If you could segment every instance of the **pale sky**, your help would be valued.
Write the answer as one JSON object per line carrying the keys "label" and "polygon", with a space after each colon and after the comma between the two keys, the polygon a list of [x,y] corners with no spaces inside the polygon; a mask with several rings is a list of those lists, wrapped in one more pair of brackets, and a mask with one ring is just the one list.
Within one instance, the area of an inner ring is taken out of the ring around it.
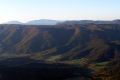
{"label": "pale sky", "polygon": [[30,20],[43,19],[47,19],[64,20],[98,20],[107,20],[120,19],[120,0],[0,0],[0,23],[8,21],[19,20],[17,21],[25,22]]}

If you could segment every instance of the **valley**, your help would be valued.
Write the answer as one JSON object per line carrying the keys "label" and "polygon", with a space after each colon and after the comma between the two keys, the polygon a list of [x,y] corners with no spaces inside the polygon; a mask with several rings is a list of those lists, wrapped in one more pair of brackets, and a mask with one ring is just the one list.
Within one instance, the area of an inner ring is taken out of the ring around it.
{"label": "valley", "polygon": [[[57,80],[109,80],[118,80],[119,78],[119,74],[120,70],[118,69],[120,66],[120,61],[119,63],[120,57],[120,24],[116,23],[108,24],[97,24],[93,23],[81,24],[76,23],[69,24],[67,21],[66,23],[54,25],[31,25],[9,24],[1,24],[0,27],[0,73],[3,79],[4,80],[9,80],[6,78],[10,78],[12,80],[33,80],[38,78],[42,80],[50,80],[48,79]],[[80,75],[75,75],[78,74]],[[22,77],[19,76],[21,75]],[[47,78],[45,77],[48,76]]]}

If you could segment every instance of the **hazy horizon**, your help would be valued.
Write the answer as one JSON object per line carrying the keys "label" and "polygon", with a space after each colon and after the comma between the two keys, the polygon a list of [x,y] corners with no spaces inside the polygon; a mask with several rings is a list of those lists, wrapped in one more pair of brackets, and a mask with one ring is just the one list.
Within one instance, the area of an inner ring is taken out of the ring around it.
{"label": "hazy horizon", "polygon": [[119,19],[120,17],[120,12],[118,8],[120,7],[119,2],[120,4],[120,1],[118,0],[84,0],[51,0],[51,3],[50,0],[0,0],[0,23],[2,23],[10,21],[15,21],[26,22],[32,20],[46,19],[59,20],[112,20]]}

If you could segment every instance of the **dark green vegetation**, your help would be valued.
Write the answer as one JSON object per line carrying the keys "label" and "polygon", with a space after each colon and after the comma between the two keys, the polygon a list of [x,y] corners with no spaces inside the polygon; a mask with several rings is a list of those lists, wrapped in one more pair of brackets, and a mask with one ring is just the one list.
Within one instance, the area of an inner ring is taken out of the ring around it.
{"label": "dark green vegetation", "polygon": [[[18,58],[14,59],[14,65],[14,66],[8,66],[6,68],[5,63],[9,63],[7,65],[11,62],[12,65],[13,65],[13,62],[12,64],[13,60],[12,62],[8,60],[0,62],[3,65],[3,64],[5,65],[1,67],[0,70],[1,77],[0,79],[5,80],[51,80],[49,79],[54,80],[65,80],[70,79],[68,80],[75,79],[76,77],[80,79],[80,78],[85,77],[86,79],[90,79],[92,78],[91,76],[92,74],[90,69],[79,67],[71,65],[58,63],[45,63],[38,61],[22,58]],[[19,65],[15,66],[15,65],[16,64],[20,63],[19,64],[23,62],[24,59],[25,63],[27,60],[27,63],[30,63],[28,64],[24,64],[24,63],[18,66]],[[32,61],[32,63],[31,63],[28,62]]]}
{"label": "dark green vegetation", "polygon": [[[72,68],[71,65],[78,66],[76,67],[82,66],[78,69],[81,69],[82,71],[81,67],[85,67],[85,71],[89,71],[90,68],[90,72],[92,75],[86,76],[75,76],[78,77],[74,80],[80,79],[80,78],[84,80],[119,80],[120,72],[120,68],[119,70],[120,64],[120,24],[57,24],[59,25],[49,26],[44,26],[24,25],[0,25],[0,62],[1,68],[4,66],[15,67],[15,69],[20,67],[21,65],[28,66],[32,66],[33,63],[37,61],[37,62],[41,61],[40,62],[50,63],[54,66],[56,64],[67,64],[62,66],[70,65],[69,71]],[[21,62],[16,62],[16,60],[12,60],[15,58],[26,58],[28,61],[24,60]],[[60,71],[61,71],[70,72],[68,71],[62,70],[60,66]],[[84,74],[85,72],[78,72],[80,73],[78,74],[82,73]],[[56,70],[56,67],[53,67],[55,69],[52,71]],[[3,62],[7,60],[9,62]],[[34,69],[33,66],[31,70]],[[38,63],[34,65],[38,66],[37,65]],[[26,68],[25,66],[23,70]],[[16,73],[13,71],[12,69],[13,73]],[[62,75],[60,74],[58,73],[58,75]],[[57,80],[59,79],[54,78]],[[48,66],[50,66],[49,63]],[[90,73],[88,72],[87,72],[85,73]],[[75,70],[78,71],[80,70]],[[43,73],[38,73],[41,74]]]}

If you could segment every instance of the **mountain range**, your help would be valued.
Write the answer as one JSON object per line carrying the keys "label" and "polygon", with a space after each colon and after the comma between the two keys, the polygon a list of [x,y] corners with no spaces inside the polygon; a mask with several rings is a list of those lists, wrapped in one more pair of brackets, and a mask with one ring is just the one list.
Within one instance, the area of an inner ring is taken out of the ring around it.
{"label": "mountain range", "polygon": [[[72,65],[82,66],[91,70],[93,74],[92,75],[89,80],[119,80],[119,75],[120,71],[119,66],[120,68],[120,34],[120,25],[119,20],[115,20],[111,22],[106,22],[102,21],[93,23],[94,22],[88,21],[70,21],[59,23],[56,25],[30,25],[10,24],[1,24],[0,27],[0,60],[1,66],[19,66],[23,65],[26,66],[36,61],[38,65],[39,61],[51,63],[62,63]],[[21,59],[17,62],[16,58],[19,59],[19,58],[23,58],[21,62]],[[16,22],[14,23],[18,23],[20,22]],[[85,80],[87,79],[82,79]]]}
{"label": "mountain range", "polygon": [[25,23],[23,23],[19,21],[10,21],[2,24],[15,24],[28,25],[50,25],[63,24],[93,24],[91,23],[96,24],[120,24],[120,20],[118,19],[112,21],[108,21],[96,20],[97,21],[91,20],[72,20],[66,21],[68,20],[64,21],[56,20],[45,19],[42,19],[38,20],[32,20]]}
{"label": "mountain range", "polygon": [[19,21],[9,21],[5,23],[2,24],[15,24],[28,25],[55,25],[60,22],[62,21],[53,20],[45,19],[41,19],[39,20],[32,20],[25,23],[23,23]]}

